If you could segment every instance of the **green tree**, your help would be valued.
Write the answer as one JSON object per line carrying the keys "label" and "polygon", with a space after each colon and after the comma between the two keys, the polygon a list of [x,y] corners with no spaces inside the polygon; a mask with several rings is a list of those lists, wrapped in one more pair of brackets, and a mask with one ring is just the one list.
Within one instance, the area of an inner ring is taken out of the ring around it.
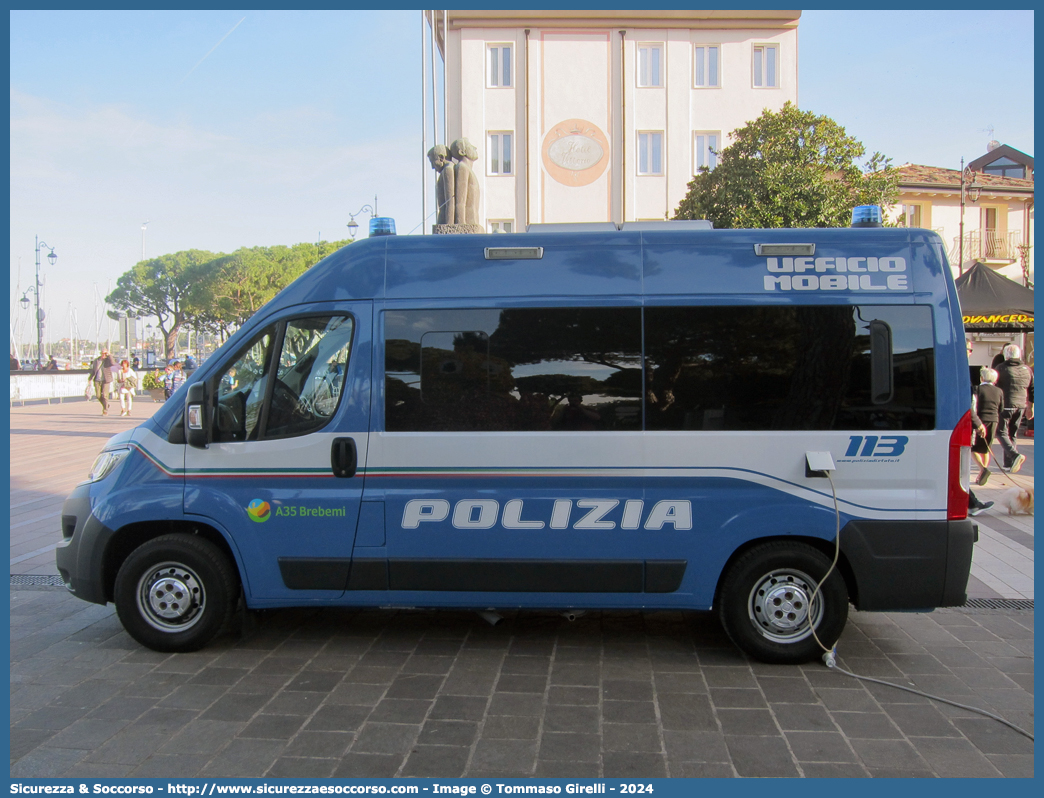
{"label": "green tree", "polygon": [[317,254],[329,255],[351,242],[346,241],[307,243],[288,246],[242,248],[231,255],[197,250],[182,251],[140,262],[118,279],[116,288],[106,299],[116,312],[122,311],[135,316],[156,317],[164,342],[165,356],[169,359],[175,355],[179,331],[186,326],[226,334],[232,328],[240,325],[264,304],[316,262]]}
{"label": "green tree", "polygon": [[[242,248],[231,254],[217,257],[211,264],[205,277],[196,285],[192,295],[192,305],[200,309],[200,322],[209,329],[225,333],[231,327],[240,325],[284,288],[315,263],[317,248],[316,244],[306,243],[290,247],[284,246]],[[319,251],[328,255],[346,245],[351,241],[319,242]]]}
{"label": "green tree", "polygon": [[865,154],[864,146],[830,118],[803,111],[788,101],[779,112],[764,111],[761,116],[731,134],[732,143],[719,152],[715,170],[702,169],[689,183],[687,193],[675,213],[675,219],[709,219],[716,228],[843,227],[850,225],[852,208],[862,204],[888,205],[898,197],[898,175],[888,159],[876,152],[861,167],[858,162]]}
{"label": "green tree", "polygon": [[116,289],[106,297],[106,302],[115,308],[136,316],[152,316],[158,318],[158,325],[164,340],[165,355],[168,359],[174,356],[178,333],[182,326],[195,318],[198,311],[193,299],[196,286],[207,276],[210,262],[216,257],[213,253],[197,250],[190,250],[166,255],[140,262],[118,278]]}

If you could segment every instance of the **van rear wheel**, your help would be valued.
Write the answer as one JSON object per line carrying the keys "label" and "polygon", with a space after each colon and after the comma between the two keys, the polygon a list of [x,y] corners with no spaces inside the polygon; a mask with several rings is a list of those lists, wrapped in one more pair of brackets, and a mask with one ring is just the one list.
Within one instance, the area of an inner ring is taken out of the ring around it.
{"label": "van rear wheel", "polygon": [[235,570],[222,551],[208,540],[185,534],[170,534],[153,539],[136,548],[121,565],[116,578],[114,598],[117,614],[128,633],[142,645],[160,652],[185,652],[199,650],[215,637],[232,617],[238,590]]}
{"label": "van rear wheel", "polygon": [[727,633],[737,647],[759,661],[777,664],[796,664],[815,660],[825,653],[819,643],[829,648],[837,641],[848,619],[848,592],[843,578],[835,569],[816,592],[816,586],[830,568],[831,560],[812,546],[798,542],[774,541],[757,546],[742,555],[730,568],[723,582],[719,596],[719,617]]}

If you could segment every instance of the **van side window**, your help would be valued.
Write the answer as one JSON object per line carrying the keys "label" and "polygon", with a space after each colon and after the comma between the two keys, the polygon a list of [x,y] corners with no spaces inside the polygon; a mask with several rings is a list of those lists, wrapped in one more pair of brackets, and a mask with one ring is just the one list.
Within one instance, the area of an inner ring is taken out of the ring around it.
{"label": "van side window", "polygon": [[557,430],[576,431],[641,430],[640,309],[632,308],[536,308],[398,311],[385,312],[386,429],[390,431],[526,431]]}
{"label": "van side window", "polygon": [[[663,307],[646,309],[646,423],[649,430],[814,430],[933,429],[935,424],[934,359],[931,308],[904,306],[770,306],[766,307]],[[892,332],[892,393],[872,397],[872,370],[875,355],[871,345],[871,322],[885,322]]]}
{"label": "van side window", "polygon": [[[303,435],[321,428],[329,422],[339,403],[349,362],[353,329],[352,318],[341,315],[324,315],[300,318],[268,328],[249,345],[218,380],[214,435],[216,441],[240,441]],[[278,357],[273,357],[275,341],[279,344]]]}

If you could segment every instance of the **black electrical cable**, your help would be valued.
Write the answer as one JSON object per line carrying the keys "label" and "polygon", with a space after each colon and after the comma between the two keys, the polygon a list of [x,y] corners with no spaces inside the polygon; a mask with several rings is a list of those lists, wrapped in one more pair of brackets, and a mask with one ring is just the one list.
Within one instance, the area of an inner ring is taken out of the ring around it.
{"label": "black electrical cable", "polygon": [[856,674],[846,670],[837,665],[832,652],[824,657],[824,661],[827,667],[854,678],[895,688],[950,705],[962,709],[986,716],[1003,724],[1033,741],[1035,736],[1016,725],[997,715],[982,709],[962,704],[912,688],[870,677]]}
{"label": "black electrical cable", "polygon": [[997,715],[982,709],[962,704],[909,687],[853,673],[837,665],[836,660],[836,646],[830,650],[820,641],[812,623],[812,608],[816,597],[821,587],[835,567],[839,557],[840,545],[840,515],[836,490],[830,472],[827,470],[826,474],[830,482],[833,498],[836,520],[835,555],[831,566],[816,586],[809,601],[809,623],[813,636],[825,653],[822,659],[828,668],[853,678],[903,690],[923,697],[982,715],[997,721],[1033,741],[1035,736],[1016,725]]}

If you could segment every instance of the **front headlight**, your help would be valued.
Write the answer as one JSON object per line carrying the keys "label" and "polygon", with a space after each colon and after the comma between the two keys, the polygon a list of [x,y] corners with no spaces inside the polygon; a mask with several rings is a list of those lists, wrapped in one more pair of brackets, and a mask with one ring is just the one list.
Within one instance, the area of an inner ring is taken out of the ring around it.
{"label": "front headlight", "polygon": [[94,462],[88,475],[86,482],[90,483],[99,481],[106,477],[129,453],[130,448],[118,448],[120,449],[107,450],[100,453]]}

